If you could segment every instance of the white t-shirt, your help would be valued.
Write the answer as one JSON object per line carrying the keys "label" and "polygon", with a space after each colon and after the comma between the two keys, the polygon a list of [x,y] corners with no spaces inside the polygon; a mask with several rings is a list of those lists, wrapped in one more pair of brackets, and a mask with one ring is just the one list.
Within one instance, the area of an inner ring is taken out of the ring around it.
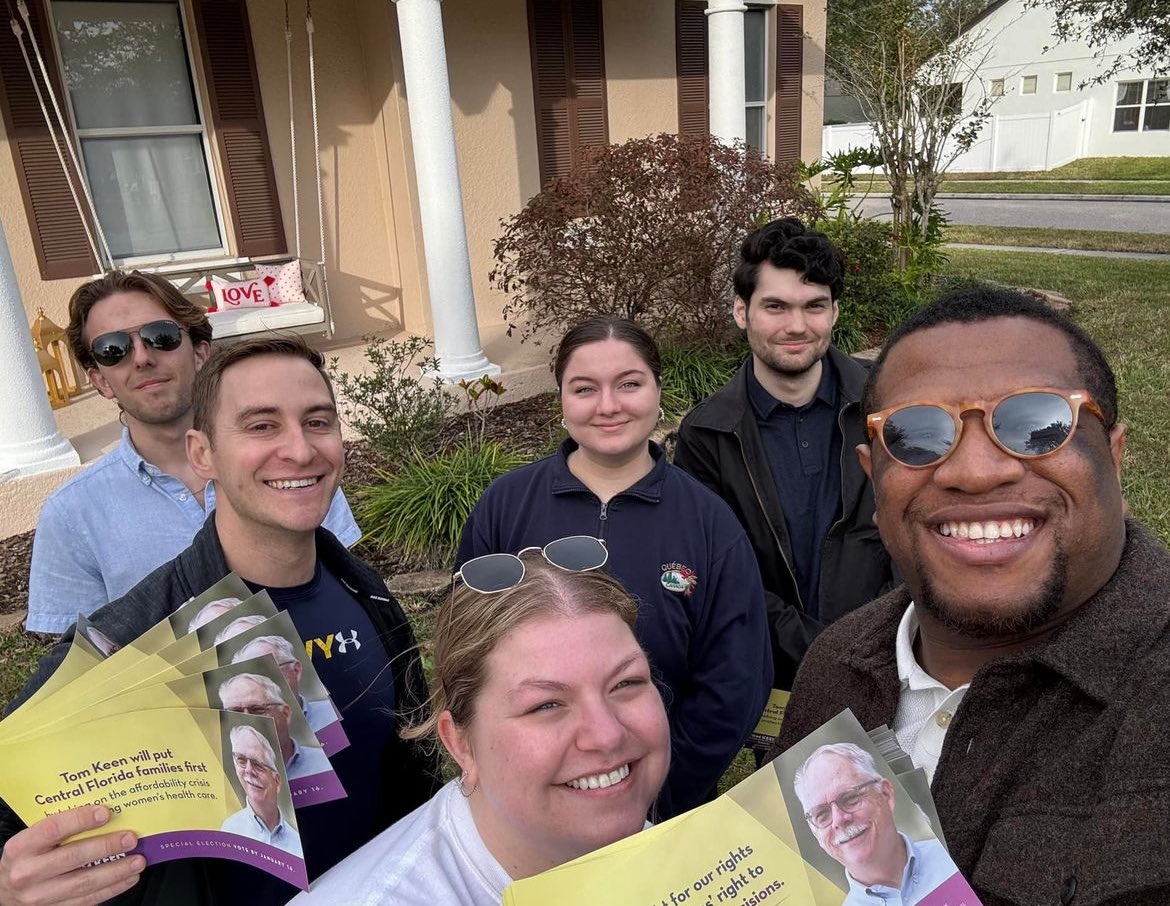
{"label": "white t-shirt", "polygon": [[309,891],[298,895],[289,906],[348,904],[346,906],[500,906],[504,890],[512,880],[485,846],[475,826],[467,801],[452,780],[427,802],[402,819],[313,882]]}

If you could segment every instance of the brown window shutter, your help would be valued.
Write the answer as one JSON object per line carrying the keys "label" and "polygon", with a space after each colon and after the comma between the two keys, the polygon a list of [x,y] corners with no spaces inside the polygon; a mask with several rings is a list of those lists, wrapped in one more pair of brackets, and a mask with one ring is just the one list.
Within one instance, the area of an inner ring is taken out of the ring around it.
{"label": "brown window shutter", "polygon": [[235,229],[236,251],[244,256],[260,256],[286,253],[287,247],[265,124],[247,14],[244,0],[193,0],[192,7],[198,27],[208,93],[208,106],[226,182],[226,193]]}
{"label": "brown window shutter", "polygon": [[799,5],[781,4],[776,6],[777,33],[776,114],[776,147],[774,158],[775,163],[791,163],[801,158],[801,112],[803,56],[803,7]]}
{"label": "brown window shutter", "polygon": [[562,0],[529,0],[529,14],[540,180],[542,186],[555,177],[565,175],[572,166],[572,149],[568,68],[568,53]]}
{"label": "brown window shutter", "polygon": [[608,121],[601,10],[600,0],[570,0],[571,50],[573,81],[571,94],[574,126],[573,145],[574,163],[585,149],[605,146],[608,142]]}
{"label": "brown window shutter", "polygon": [[[12,151],[41,276],[45,280],[90,276],[99,268],[86,235],[84,223],[72,196],[15,35],[5,20],[0,26],[0,100],[6,132]],[[63,103],[62,84],[55,70],[53,48],[40,3],[30,1],[28,5],[35,41],[47,63],[59,103]],[[29,46],[30,35],[25,34],[24,42],[35,70],[37,65]],[[36,77],[51,113],[51,107],[38,70]],[[67,165],[74,171],[66,151],[62,148]],[[80,183],[75,182],[81,199]]]}
{"label": "brown window shutter", "polygon": [[555,177],[566,175],[585,148],[608,144],[608,119],[600,0],[529,0],[529,17],[540,177],[542,186]]}
{"label": "brown window shutter", "polygon": [[707,27],[706,0],[676,0],[676,50],[679,120],[679,134],[684,137],[706,137],[709,132],[708,35]]}

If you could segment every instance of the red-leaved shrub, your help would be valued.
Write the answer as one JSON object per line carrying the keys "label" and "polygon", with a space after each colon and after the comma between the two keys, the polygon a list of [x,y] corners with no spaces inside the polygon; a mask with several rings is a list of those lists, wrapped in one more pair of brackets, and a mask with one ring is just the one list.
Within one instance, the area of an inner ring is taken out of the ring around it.
{"label": "red-leaved shrub", "polygon": [[590,154],[567,176],[553,181],[512,218],[502,221],[503,233],[495,243],[491,280],[508,298],[502,310],[511,330],[519,330],[522,338],[558,334],[591,314],[606,313],[632,319],[663,339],[722,339],[730,329],[731,278],[741,241],[750,230],[778,216],[791,215],[813,220],[818,210],[810,194],[798,185],[791,167],[778,167],[742,145],[726,146],[713,139],[685,139],[673,134],[661,134],[602,148]]}

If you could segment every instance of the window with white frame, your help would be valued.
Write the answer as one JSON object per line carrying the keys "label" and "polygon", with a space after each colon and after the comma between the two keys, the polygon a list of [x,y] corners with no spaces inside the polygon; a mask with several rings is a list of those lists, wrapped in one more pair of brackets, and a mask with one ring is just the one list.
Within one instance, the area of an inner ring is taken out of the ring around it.
{"label": "window with white frame", "polygon": [[1055,76],[1054,88],[1055,92],[1070,92],[1072,89],[1072,72],[1059,72]]}
{"label": "window with white frame", "polygon": [[205,129],[194,84],[179,0],[53,0],[51,7],[69,104],[98,217],[114,257],[120,260],[182,258],[194,254],[223,253],[224,239],[210,170]]}
{"label": "window with white frame", "polygon": [[1021,84],[1021,94],[1027,95],[1037,93],[1038,77],[1035,75],[1027,75],[1022,77]]}
{"label": "window with white frame", "polygon": [[990,93],[992,97],[1001,97],[1006,94],[1005,79],[1001,78],[996,78],[991,81]]}
{"label": "window with white frame", "polygon": [[766,11],[762,9],[748,9],[744,14],[745,92],[746,144],[762,154],[767,154],[767,44]]}
{"label": "window with white frame", "polygon": [[1140,81],[1118,82],[1118,87],[1113,130],[1118,131],[1170,131],[1170,77]]}

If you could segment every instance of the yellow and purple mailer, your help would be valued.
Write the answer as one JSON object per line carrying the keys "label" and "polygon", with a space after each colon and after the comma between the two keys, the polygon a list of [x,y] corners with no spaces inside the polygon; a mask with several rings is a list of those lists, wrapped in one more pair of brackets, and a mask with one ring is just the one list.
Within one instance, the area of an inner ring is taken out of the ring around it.
{"label": "yellow and purple mailer", "polygon": [[140,837],[134,852],[143,854],[149,864],[184,858],[223,858],[252,865],[306,890],[307,876],[296,818],[273,721],[267,718],[207,709],[166,707],[112,715],[67,729],[0,745],[0,795],[27,825],[74,806],[104,804],[113,813],[109,824],[84,836],[129,829]]}

